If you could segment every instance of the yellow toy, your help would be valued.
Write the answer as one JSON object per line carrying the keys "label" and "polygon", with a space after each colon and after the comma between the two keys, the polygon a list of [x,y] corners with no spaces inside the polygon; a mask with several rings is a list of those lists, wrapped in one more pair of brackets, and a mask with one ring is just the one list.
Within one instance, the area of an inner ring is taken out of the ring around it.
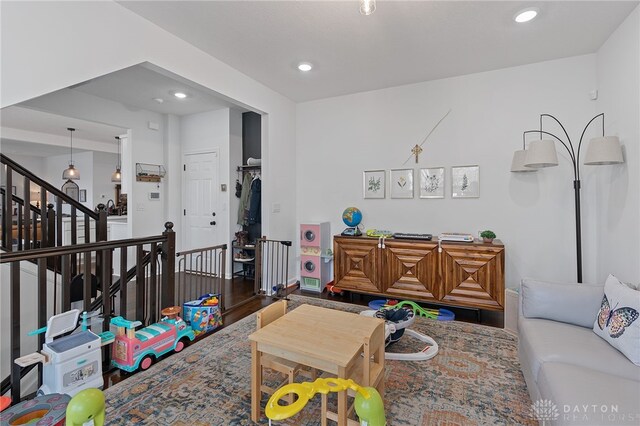
{"label": "yellow toy", "polygon": [[[270,420],[283,420],[293,416],[303,409],[310,399],[314,397],[316,393],[327,394],[331,392],[345,391],[349,389],[356,391],[355,404],[355,411],[360,419],[361,425],[372,426],[386,426],[386,420],[382,398],[376,389],[372,387],[361,387],[351,379],[329,378],[319,378],[312,382],[294,383],[283,386],[272,395],[266,405],[265,414]],[[279,405],[279,400],[283,397],[292,393],[299,396],[295,402],[286,406]]]}

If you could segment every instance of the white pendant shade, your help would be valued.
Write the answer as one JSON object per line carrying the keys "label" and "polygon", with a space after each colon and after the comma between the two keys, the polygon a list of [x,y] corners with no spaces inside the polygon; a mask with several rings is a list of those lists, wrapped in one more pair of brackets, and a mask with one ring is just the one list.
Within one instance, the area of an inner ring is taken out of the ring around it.
{"label": "white pendant shade", "polygon": [[524,165],[526,159],[527,151],[525,150],[519,150],[514,152],[511,168],[511,172],[535,172],[538,170]]}
{"label": "white pendant shade", "polygon": [[624,162],[621,148],[618,137],[614,136],[592,138],[587,150],[584,165],[602,165],[619,164]]}
{"label": "white pendant shade", "polygon": [[524,164],[524,166],[532,168],[539,168],[557,166],[558,162],[557,154],[553,140],[547,139],[537,140],[531,142],[529,146]]}
{"label": "white pendant shade", "polygon": [[373,14],[376,9],[376,0],[360,0],[360,13],[367,16]]}

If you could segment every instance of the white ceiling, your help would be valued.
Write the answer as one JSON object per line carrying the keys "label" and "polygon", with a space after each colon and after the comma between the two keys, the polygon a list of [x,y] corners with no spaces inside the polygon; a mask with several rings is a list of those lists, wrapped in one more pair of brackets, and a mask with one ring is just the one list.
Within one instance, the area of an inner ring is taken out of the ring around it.
{"label": "white ceiling", "polygon": [[18,129],[51,135],[63,136],[70,140],[70,132],[66,129],[70,127],[76,129],[73,135],[74,140],[79,139],[89,140],[116,145],[115,136],[119,136],[126,133],[127,129],[63,116],[18,106],[11,107],[3,108],[0,113],[0,126],[13,129]]}
{"label": "white ceiling", "polygon": [[[375,13],[369,16],[360,15],[358,1],[118,1],[125,7],[295,101],[304,101],[514,66],[595,52],[637,5],[638,1],[559,1],[551,2],[529,1],[378,1]],[[542,10],[537,20],[524,24],[516,24],[512,19],[516,12],[528,6],[537,6]],[[310,73],[302,74],[295,68],[299,61],[308,61],[316,65]]]}
{"label": "white ceiling", "polygon": [[[39,143],[19,141],[7,139],[2,139],[1,144],[1,152],[11,158],[14,155],[18,155],[34,157],[43,157],[41,158],[63,155],[69,155],[69,147],[50,145]],[[74,144],[73,154],[87,151],[83,149],[77,149]]]}
{"label": "white ceiling", "polygon": [[18,106],[11,106],[0,110],[0,151],[6,155],[23,155],[43,157],[68,154],[70,146],[70,133],[66,128],[71,127],[76,129],[73,135],[74,145],[73,152],[82,152],[88,150],[111,152],[117,152],[117,143],[114,137],[126,134],[127,129],[63,116]]}
{"label": "white ceiling", "polygon": [[[169,77],[149,69],[142,65],[138,65],[125,69],[73,86],[72,88],[85,93],[123,103],[128,106],[165,114],[186,115],[226,108],[235,107],[235,105],[218,98],[192,83],[182,79]],[[178,99],[172,94],[178,91],[188,94],[186,99]],[[164,99],[162,103],[155,102],[154,98]]]}

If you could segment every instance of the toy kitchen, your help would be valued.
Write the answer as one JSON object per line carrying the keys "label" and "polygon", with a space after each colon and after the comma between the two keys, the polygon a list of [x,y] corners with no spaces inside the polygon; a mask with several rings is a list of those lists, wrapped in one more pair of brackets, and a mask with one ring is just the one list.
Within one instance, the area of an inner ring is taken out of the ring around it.
{"label": "toy kitchen", "polygon": [[15,360],[16,364],[23,367],[40,362],[43,362],[43,372],[42,385],[38,391],[39,395],[55,393],[66,394],[73,396],[80,391],[87,388],[102,388],[103,384],[101,347],[112,342],[114,338],[113,333],[107,332],[98,335],[87,328],[86,321],[83,320],[82,330],[69,335],[57,338],[78,328],[79,310],[75,309],[50,317],[46,327],[30,332],[30,336],[45,332],[45,341],[41,351],[24,356]]}

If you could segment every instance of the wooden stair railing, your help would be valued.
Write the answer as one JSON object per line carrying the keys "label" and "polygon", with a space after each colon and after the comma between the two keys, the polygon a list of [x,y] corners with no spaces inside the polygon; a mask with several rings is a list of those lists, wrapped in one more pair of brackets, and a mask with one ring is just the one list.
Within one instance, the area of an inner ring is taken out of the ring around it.
{"label": "wooden stair railing", "polygon": [[[78,259],[78,272],[87,277],[97,276],[102,292],[99,301],[91,299],[91,279],[82,279],[83,310],[89,311],[92,307],[101,310],[104,316],[103,330],[109,330],[110,316],[115,309],[120,314],[147,324],[158,321],[162,307],[175,305],[175,235],[172,222],[167,222],[161,235],[151,237],[98,242],[58,247],[47,247],[4,253],[0,257],[0,264],[9,268],[9,280],[0,284],[9,286],[10,299],[8,303],[10,322],[9,344],[12,360],[24,355],[21,351],[21,340],[27,332],[21,324],[21,309],[32,309],[37,328],[45,326],[48,320],[47,313],[57,313],[68,311],[71,306],[71,283],[74,277],[72,270],[73,259]],[[23,372],[19,366],[12,364],[10,377],[2,381],[2,395],[10,389],[12,400],[16,403],[20,401]],[[23,277],[20,264],[24,261],[36,262],[37,266],[36,279],[36,294],[26,294],[21,283]],[[128,283],[135,280],[135,307],[128,306]],[[49,259],[54,258],[61,267],[58,273],[47,276]],[[118,252],[120,264],[118,280],[114,281],[113,266],[114,252]],[[61,295],[59,299],[48,297],[48,281],[54,279],[54,295],[59,291]],[[136,253],[135,266],[126,268],[129,249]],[[36,346],[41,347],[44,342],[44,334],[31,338],[37,339]],[[112,299],[117,293],[120,301],[119,306],[112,306]],[[103,362],[109,363],[110,351],[105,351]],[[39,382],[41,383],[41,366],[39,366]],[[2,336],[4,346],[7,336]]]}
{"label": "wooden stair railing", "polygon": [[[63,245],[63,202],[70,205],[70,239],[69,244],[75,245],[81,242],[90,243],[90,236],[91,222],[95,221],[95,241],[105,241],[107,237],[107,213],[103,204],[98,205],[98,213],[75,200],[56,187],[33,173],[3,154],[0,154],[0,162],[4,167],[2,173],[2,183],[4,187],[0,191],[2,206],[0,210],[1,246],[4,251],[26,250],[49,247],[59,247]],[[48,207],[41,209],[30,204],[32,190],[39,193],[39,205]],[[13,194],[11,188],[21,179],[23,188],[21,194]],[[84,228],[84,241],[78,241],[78,231],[79,220]],[[48,203],[55,196],[55,204]],[[14,247],[14,233],[16,242]]]}

